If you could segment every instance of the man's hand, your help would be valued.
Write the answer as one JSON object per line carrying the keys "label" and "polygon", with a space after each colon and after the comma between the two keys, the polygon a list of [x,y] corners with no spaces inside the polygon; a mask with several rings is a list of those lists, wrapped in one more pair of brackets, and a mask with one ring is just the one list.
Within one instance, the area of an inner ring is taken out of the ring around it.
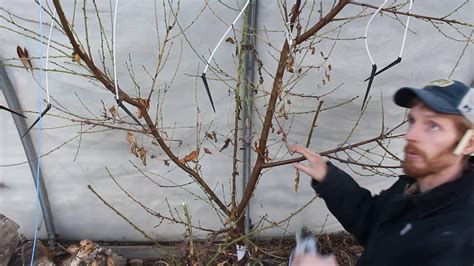
{"label": "man's hand", "polygon": [[320,155],[303,146],[299,145],[294,145],[289,147],[289,151],[293,153],[298,153],[304,156],[308,162],[308,165],[304,165],[300,163],[297,163],[293,166],[297,169],[304,172],[310,176],[315,180],[319,182],[322,182],[326,176],[327,172],[327,167],[326,163]]}
{"label": "man's hand", "polygon": [[307,254],[306,255],[302,255],[295,257],[294,261],[291,264],[291,266],[337,266],[338,264],[334,255],[326,256]]}

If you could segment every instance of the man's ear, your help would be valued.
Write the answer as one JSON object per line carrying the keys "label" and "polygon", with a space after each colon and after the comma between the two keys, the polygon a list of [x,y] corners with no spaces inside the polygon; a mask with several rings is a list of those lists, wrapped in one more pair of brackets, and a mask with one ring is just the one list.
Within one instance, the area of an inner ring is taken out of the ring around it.
{"label": "man's ear", "polygon": [[474,153],[474,130],[472,129],[468,129],[457,146],[454,152],[455,155],[468,155]]}

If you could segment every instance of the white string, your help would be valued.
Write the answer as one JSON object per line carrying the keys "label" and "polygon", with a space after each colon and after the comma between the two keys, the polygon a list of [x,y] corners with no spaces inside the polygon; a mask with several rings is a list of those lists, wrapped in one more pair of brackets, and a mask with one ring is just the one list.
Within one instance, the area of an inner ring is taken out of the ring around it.
{"label": "white string", "polygon": [[216,46],[211,54],[210,58],[209,58],[205,67],[203,73],[206,73],[210,63],[214,55],[218,48],[221,44],[224,39],[227,35],[230,30],[231,30],[233,26],[237,21],[243,13],[248,5],[250,1],[251,0],[247,0],[247,1],[241,11],[229,27],[220,40]]}
{"label": "white string", "polygon": [[[410,17],[408,14],[407,17],[405,29],[403,39],[399,56],[401,59],[404,48],[407,34],[407,33],[409,25]],[[413,0],[410,0],[409,11],[406,13],[411,14],[413,2]]]}
{"label": "white string", "polygon": [[116,23],[118,4],[119,0],[116,0],[115,3],[114,17],[113,26],[113,50],[113,65],[114,81],[114,85],[115,89],[116,99],[119,100],[118,88],[117,84],[117,80],[116,61],[116,51],[115,46],[116,40]]}
{"label": "white string", "polygon": [[46,54],[46,60],[45,67],[46,71],[45,76],[45,82],[47,97],[47,102],[50,103],[49,84],[49,77],[48,79],[49,73],[48,69],[49,61],[49,54],[51,41],[52,33],[54,25],[54,21],[56,16],[56,12],[54,12],[53,19],[52,17],[48,38]]}
{"label": "white string", "polygon": [[[36,243],[38,238],[40,219],[41,219],[40,192],[39,188],[40,174],[41,156],[38,156],[37,161],[35,177],[35,188],[36,192],[35,203],[35,224],[34,231],[33,244],[31,256],[30,261],[30,266],[34,265],[35,256],[36,252]],[[40,58],[43,59],[43,9],[43,4],[42,0],[39,0],[39,12],[40,48],[41,54]],[[40,68],[38,90],[38,111],[40,115],[42,111],[42,89],[41,91],[43,72],[44,70],[43,63],[40,62]],[[37,139],[38,147],[37,153],[40,154],[42,153],[42,119],[41,114],[39,118],[38,131],[38,135]]]}
{"label": "white string", "polygon": [[368,34],[368,29],[373,19],[380,11],[387,2],[387,0],[385,0],[379,7],[375,12],[370,18],[366,26],[365,31],[364,38],[365,36],[365,44],[367,53],[372,64],[373,65],[375,65],[374,61],[369,50],[367,38]]}

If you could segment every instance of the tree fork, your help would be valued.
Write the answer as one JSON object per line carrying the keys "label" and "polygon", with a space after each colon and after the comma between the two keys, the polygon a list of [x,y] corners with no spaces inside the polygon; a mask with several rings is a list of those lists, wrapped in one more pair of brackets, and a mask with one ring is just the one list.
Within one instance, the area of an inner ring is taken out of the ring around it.
{"label": "tree fork", "polygon": [[[258,145],[259,150],[265,150],[268,137],[271,126],[277,100],[282,90],[282,82],[290,49],[288,42],[285,40],[280,56],[278,66],[272,88],[271,96],[268,105]],[[265,165],[265,159],[262,153],[257,153],[257,157],[256,162],[251,174],[247,188],[245,190],[237,211],[238,217],[244,216],[244,212],[247,205],[251,198],[254,191],[262,170]],[[341,0],[331,11],[307,31],[294,40],[294,45],[300,44],[315,34],[332,20],[351,0]],[[297,16],[292,16],[292,20],[296,20]],[[290,21],[290,23],[294,23],[294,21]]]}
{"label": "tree fork", "polygon": [[[219,207],[226,215],[230,215],[230,211],[199,174],[180,161],[166,144],[157,129],[149,115],[144,105],[138,101],[133,99],[124,92],[119,89],[119,97],[126,102],[140,109],[143,115],[143,117],[153,136],[167,155],[176,165],[187,173],[200,185],[207,195],[210,200],[216,203]],[[59,0],[53,0],[54,5],[62,26],[66,35],[69,39],[75,51],[84,62],[85,62],[89,69],[93,74],[110,92],[115,93],[114,82],[100,70],[93,62],[86,53],[83,52],[75,39],[71,29],[70,28]]]}

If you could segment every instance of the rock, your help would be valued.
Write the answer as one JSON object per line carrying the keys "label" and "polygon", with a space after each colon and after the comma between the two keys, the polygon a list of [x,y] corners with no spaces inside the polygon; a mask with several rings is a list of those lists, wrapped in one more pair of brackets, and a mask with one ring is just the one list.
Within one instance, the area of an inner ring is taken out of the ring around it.
{"label": "rock", "polygon": [[0,214],[0,265],[7,265],[15,251],[19,242],[19,236],[18,231],[19,225],[2,214]]}
{"label": "rock", "polygon": [[[12,257],[8,265],[10,266],[21,265],[30,265],[33,247],[33,241],[25,241],[20,243],[20,244],[16,249],[15,253]],[[55,265],[52,259],[52,256],[47,247],[38,240],[35,247],[36,251],[35,253],[33,265],[38,266],[53,266]]]}

